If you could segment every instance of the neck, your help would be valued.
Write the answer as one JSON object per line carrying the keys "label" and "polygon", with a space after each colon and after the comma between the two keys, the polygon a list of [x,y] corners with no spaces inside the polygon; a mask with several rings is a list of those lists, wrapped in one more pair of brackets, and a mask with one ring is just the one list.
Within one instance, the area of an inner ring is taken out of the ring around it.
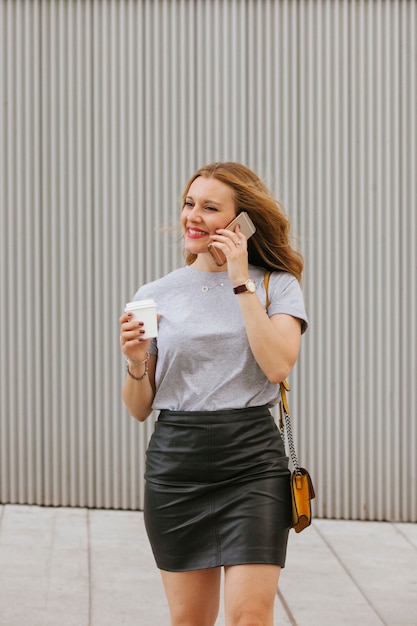
{"label": "neck", "polygon": [[197,259],[192,263],[192,267],[198,271],[211,272],[227,272],[227,263],[221,266],[217,266],[214,261],[211,255],[207,252],[208,253],[202,253],[198,254]]}

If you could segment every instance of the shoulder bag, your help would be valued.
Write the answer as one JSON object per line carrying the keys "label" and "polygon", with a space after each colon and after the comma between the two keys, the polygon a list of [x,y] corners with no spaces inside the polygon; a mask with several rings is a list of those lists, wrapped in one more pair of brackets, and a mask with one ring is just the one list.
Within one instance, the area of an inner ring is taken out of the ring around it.
{"label": "shoulder bag", "polygon": [[[292,526],[297,533],[301,532],[311,524],[312,515],[311,508],[311,500],[315,498],[315,493],[312,481],[309,473],[305,468],[300,467],[295,450],[291,426],[290,413],[287,400],[287,392],[291,389],[286,379],[280,383],[281,396],[279,428],[285,447],[285,438],[287,439],[288,447],[294,469],[291,475],[292,517]],[[264,278],[264,282],[266,297],[266,310],[269,305],[268,288],[270,272],[266,272]]]}

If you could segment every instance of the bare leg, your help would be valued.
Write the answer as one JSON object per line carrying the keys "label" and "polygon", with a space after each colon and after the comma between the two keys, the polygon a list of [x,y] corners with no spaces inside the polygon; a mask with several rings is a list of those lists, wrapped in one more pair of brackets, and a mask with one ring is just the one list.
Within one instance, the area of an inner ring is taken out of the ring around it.
{"label": "bare leg", "polygon": [[162,579],[169,606],[171,618],[171,626],[214,626],[219,611],[220,583],[221,572],[220,568],[210,568],[212,569],[197,570],[185,572],[173,572],[161,571]]}
{"label": "bare leg", "polygon": [[225,567],[225,604],[226,626],[273,626],[274,616],[274,605],[281,568],[273,565],[254,564],[256,565],[241,565]]}

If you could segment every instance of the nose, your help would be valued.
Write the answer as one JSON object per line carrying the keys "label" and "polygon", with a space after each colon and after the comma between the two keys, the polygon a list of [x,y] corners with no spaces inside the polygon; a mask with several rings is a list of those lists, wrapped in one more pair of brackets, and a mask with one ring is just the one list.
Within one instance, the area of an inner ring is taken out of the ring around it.
{"label": "nose", "polygon": [[190,221],[199,222],[202,220],[201,213],[201,209],[198,203],[195,203],[190,209],[188,213],[188,218]]}

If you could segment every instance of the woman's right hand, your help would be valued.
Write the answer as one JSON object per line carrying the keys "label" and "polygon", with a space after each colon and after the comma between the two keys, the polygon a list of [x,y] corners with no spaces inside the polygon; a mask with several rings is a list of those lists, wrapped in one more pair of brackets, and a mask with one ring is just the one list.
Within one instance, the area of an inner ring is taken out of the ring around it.
{"label": "woman's right hand", "polygon": [[123,314],[119,319],[121,328],[120,333],[120,339],[121,351],[129,361],[127,368],[128,372],[123,389],[123,399],[131,415],[140,422],[145,421],[152,411],[152,405],[155,393],[155,372],[156,356],[147,354],[152,339],[142,339],[144,332],[144,323],[132,319],[132,312]]}
{"label": "woman's right hand", "polygon": [[120,344],[122,353],[133,363],[136,362],[141,362],[146,359],[148,350],[152,339],[140,339],[144,333],[143,323],[132,319],[132,313],[124,313],[119,319],[119,322],[121,327],[120,334]]}

